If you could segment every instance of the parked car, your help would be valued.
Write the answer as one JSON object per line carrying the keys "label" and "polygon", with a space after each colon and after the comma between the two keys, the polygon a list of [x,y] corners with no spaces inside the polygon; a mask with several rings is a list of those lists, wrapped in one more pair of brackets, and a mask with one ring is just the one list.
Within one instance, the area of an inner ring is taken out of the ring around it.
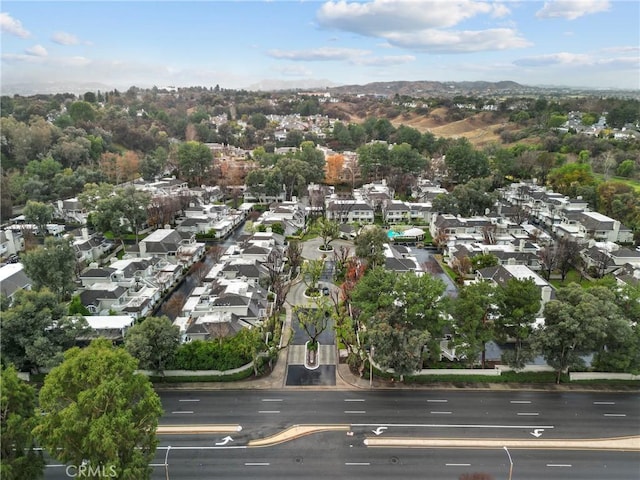
{"label": "parked car", "polygon": [[328,296],[330,293],[330,289],[326,286],[322,288],[322,292],[324,296]]}

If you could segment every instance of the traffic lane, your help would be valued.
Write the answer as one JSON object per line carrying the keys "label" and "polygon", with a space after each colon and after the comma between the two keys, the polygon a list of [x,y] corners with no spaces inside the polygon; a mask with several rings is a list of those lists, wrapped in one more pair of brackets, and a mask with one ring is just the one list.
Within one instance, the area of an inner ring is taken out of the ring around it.
{"label": "traffic lane", "polygon": [[[516,403],[524,400],[513,400],[512,392],[427,392],[405,391],[365,392],[317,391],[230,391],[200,392],[200,398],[190,397],[182,398],[186,392],[161,392],[165,413],[160,424],[173,425],[236,423],[246,428],[252,425],[265,425],[284,426],[294,424],[325,423],[355,424],[490,425],[519,426],[532,429],[550,426],[555,428],[545,430],[544,435],[558,438],[631,435],[638,434],[640,422],[638,418],[638,394],[593,394],[589,393],[565,395],[543,393],[529,393],[527,403]],[[510,436],[509,429],[505,431],[503,436]]]}
{"label": "traffic lane", "polygon": [[[168,470],[171,478],[189,479],[204,478],[213,471],[222,478],[424,478],[427,471],[429,478],[456,479],[466,473],[486,473],[495,478],[507,478],[511,465],[509,454],[513,463],[513,478],[542,479],[634,479],[640,465],[637,454],[620,452],[504,449],[466,449],[366,448],[360,438],[334,432],[300,438],[294,442],[271,447],[239,449],[235,448],[171,448],[168,457]],[[158,450],[154,464],[163,464],[167,447],[162,447]],[[153,478],[165,478],[165,468],[156,468]]]}

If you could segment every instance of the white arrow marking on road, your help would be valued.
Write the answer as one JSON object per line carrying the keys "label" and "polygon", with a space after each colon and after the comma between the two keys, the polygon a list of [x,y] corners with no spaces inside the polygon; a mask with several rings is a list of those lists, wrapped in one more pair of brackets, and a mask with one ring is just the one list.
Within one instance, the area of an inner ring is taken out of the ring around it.
{"label": "white arrow marking on road", "polygon": [[545,429],[534,429],[534,431],[529,433],[537,438],[539,438],[544,430]]}
{"label": "white arrow marking on road", "polygon": [[387,428],[382,426],[374,430],[371,431],[377,436],[383,433]]}
{"label": "white arrow marking on road", "polygon": [[225,445],[231,441],[233,441],[232,437],[228,436],[227,436],[222,439],[222,442],[218,442],[214,444],[217,446],[220,446]]}

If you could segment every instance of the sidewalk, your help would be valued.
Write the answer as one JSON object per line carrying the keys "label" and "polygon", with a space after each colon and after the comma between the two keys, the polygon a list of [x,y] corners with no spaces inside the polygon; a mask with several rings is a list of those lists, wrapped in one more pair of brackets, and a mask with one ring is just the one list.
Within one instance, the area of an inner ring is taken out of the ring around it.
{"label": "sidewalk", "polygon": [[268,390],[293,389],[312,390],[393,390],[397,389],[420,390],[476,390],[509,391],[517,390],[526,391],[611,391],[638,392],[636,388],[621,388],[613,385],[600,387],[596,386],[569,384],[525,384],[503,383],[452,383],[442,382],[427,384],[408,384],[374,377],[371,383],[368,378],[360,377],[352,372],[347,364],[341,363],[336,364],[336,386],[286,386],[287,365],[289,349],[288,345],[292,331],[292,308],[287,302],[284,307],[286,312],[281,344],[274,370],[256,379],[225,382],[193,382],[158,384],[153,385],[156,390],[237,390],[263,389]]}

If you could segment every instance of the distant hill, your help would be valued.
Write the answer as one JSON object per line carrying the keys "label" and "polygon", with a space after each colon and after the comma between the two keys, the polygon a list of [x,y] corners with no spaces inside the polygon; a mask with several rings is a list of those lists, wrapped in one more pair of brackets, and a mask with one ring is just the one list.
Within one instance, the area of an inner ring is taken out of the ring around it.
{"label": "distant hill", "polygon": [[524,86],[512,81],[489,82],[483,81],[450,82],[428,81],[394,81],[392,82],[376,82],[363,85],[349,85],[327,88],[331,93],[340,94],[358,94],[391,97],[397,94],[415,97],[421,97],[436,96],[440,97],[469,96],[506,95],[529,94],[543,91],[537,87]]}

